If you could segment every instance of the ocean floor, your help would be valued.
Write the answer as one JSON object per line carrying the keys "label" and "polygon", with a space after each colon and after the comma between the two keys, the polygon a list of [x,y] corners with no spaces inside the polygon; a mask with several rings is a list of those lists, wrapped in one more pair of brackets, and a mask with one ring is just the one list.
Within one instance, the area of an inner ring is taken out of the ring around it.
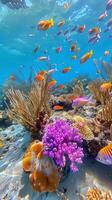
{"label": "ocean floor", "polygon": [[[58,191],[57,193],[50,193],[40,194],[36,192],[33,191],[29,183],[28,178],[28,174],[27,174],[23,172],[22,163],[22,158],[27,147],[30,142],[31,142],[30,133],[27,132],[23,126],[19,125],[13,125],[8,128],[7,129],[0,132],[1,137],[3,137],[5,142],[3,147],[0,151],[0,199],[3,200],[27,200],[25,199],[34,200],[62,200],[60,199],[67,200],[79,200],[86,199],[86,193],[88,188],[94,186],[98,186],[103,187],[112,191],[112,168],[108,166],[106,166],[90,158],[87,159],[85,158],[84,162],[79,169],[80,170],[76,173],[69,172],[66,177],[63,178],[59,186]],[[65,196],[60,196],[62,190],[66,191],[65,192]]]}

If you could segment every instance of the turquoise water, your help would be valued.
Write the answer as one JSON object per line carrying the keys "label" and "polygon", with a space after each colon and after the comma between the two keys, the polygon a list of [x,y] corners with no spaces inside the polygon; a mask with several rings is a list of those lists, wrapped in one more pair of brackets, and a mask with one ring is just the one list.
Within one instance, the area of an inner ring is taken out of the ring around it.
{"label": "turquoise water", "polygon": [[[7,80],[8,80],[11,74],[18,74],[20,67],[26,79],[27,75],[31,66],[33,67],[34,75],[41,69],[47,69],[47,62],[42,62],[38,61],[38,57],[43,56],[49,56],[50,60],[49,61],[50,64],[57,64],[58,71],[53,75],[55,79],[57,79],[59,83],[65,83],[70,81],[79,74],[87,74],[93,79],[99,76],[96,72],[96,69],[93,63],[93,58],[99,59],[103,57],[106,61],[110,61],[110,56],[104,57],[104,51],[109,50],[111,56],[112,46],[111,44],[112,38],[108,36],[112,35],[111,34],[111,30],[105,33],[106,25],[108,21],[112,16],[112,10],[108,10],[108,15],[103,21],[99,22],[98,18],[105,10],[107,1],[103,0],[73,0],[69,1],[51,0],[32,0],[30,3],[28,8],[11,9],[4,4],[0,4],[0,84],[2,84]],[[88,42],[88,30],[96,26],[101,27],[100,40],[96,44],[92,44]],[[36,28],[39,21],[51,18],[52,17],[54,18],[55,24],[52,28],[46,31],[40,31]],[[76,31],[68,34],[71,41],[67,42],[63,34],[59,36],[56,34],[61,30],[66,31],[68,28],[69,32],[75,25],[81,26],[85,24],[86,28],[82,34]],[[71,43],[77,42],[77,46],[81,48],[76,60],[72,60],[71,57],[74,54],[70,52]],[[93,54],[92,58],[82,65],[80,63],[80,59],[88,50],[93,50]],[[72,69],[69,73],[65,74],[60,73],[60,70],[71,65]],[[65,24],[60,28],[56,25],[61,21],[59,20],[65,20]],[[55,49],[61,46],[63,51],[59,54],[56,53]],[[71,6],[67,9],[64,9],[64,3],[67,2]],[[33,50],[38,46],[40,47],[38,52],[34,55]],[[44,54],[44,50],[48,50],[48,54]]]}

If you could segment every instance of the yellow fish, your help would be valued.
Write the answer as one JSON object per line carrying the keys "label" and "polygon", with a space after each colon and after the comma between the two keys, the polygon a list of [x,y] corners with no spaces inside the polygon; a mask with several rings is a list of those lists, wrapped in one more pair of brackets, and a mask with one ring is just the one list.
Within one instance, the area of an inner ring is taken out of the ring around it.
{"label": "yellow fish", "polygon": [[47,30],[53,26],[54,26],[54,21],[52,17],[50,20],[44,20],[39,22],[38,24],[38,28],[39,30],[43,30],[43,31]]}
{"label": "yellow fish", "polygon": [[90,57],[91,59],[92,54],[93,56],[93,51],[92,50],[83,55],[80,61],[81,64],[86,62]]}

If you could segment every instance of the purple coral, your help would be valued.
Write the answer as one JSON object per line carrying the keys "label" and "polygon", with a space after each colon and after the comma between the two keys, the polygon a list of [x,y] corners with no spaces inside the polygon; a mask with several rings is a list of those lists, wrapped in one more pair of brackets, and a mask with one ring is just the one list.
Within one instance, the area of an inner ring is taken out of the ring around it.
{"label": "purple coral", "polygon": [[43,142],[44,146],[44,155],[46,155],[54,159],[55,163],[60,167],[65,167],[66,163],[69,159],[70,163],[71,161],[70,166],[73,171],[77,171],[78,170],[77,165],[78,163],[82,163],[82,159],[84,155],[83,153],[83,149],[78,145],[81,145],[82,141],[82,139],[80,135],[79,130],[73,127],[72,127],[71,123],[66,120],[62,119],[56,119],[55,121],[47,125],[44,130]]}

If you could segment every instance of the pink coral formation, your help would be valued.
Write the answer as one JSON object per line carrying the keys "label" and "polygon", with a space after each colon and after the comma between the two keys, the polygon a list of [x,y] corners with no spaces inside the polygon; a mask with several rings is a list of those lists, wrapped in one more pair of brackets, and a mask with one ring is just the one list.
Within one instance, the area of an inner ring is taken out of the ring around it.
{"label": "pink coral formation", "polygon": [[33,142],[27,150],[24,156],[23,161],[23,168],[25,172],[29,172],[30,173],[29,178],[31,184],[34,190],[40,192],[52,192],[56,191],[57,188],[59,184],[61,178],[61,174],[59,171],[59,170],[54,163],[52,159],[48,158],[48,157],[43,155],[43,143],[41,142],[35,142],[37,141]]}

